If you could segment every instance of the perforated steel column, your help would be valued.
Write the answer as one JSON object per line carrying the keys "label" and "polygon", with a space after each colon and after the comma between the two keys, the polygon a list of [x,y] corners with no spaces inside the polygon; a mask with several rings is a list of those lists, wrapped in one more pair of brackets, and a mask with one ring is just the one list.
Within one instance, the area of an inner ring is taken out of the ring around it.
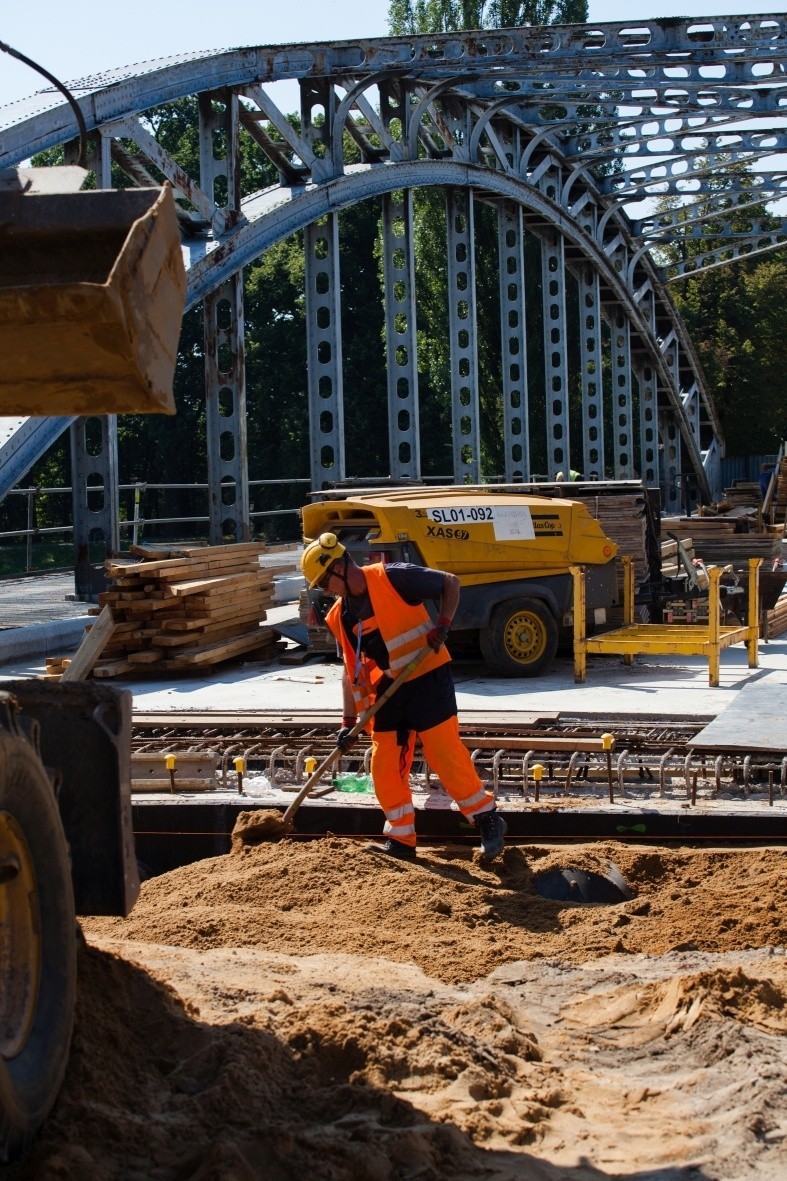
{"label": "perforated steel column", "polygon": [[304,232],[307,333],[307,346],[312,488],[317,489],[345,478],[345,461],[341,351],[340,284],[339,268],[338,217],[330,213],[323,221],[309,225]]}
{"label": "perforated steel column", "polygon": [[[247,540],[250,536],[246,404],[243,296],[243,273],[241,269],[204,299],[206,414],[210,533],[211,543]],[[239,117],[237,96],[223,92],[199,95],[200,187],[215,204],[212,222],[214,235],[219,236],[237,223],[240,209],[240,181],[238,143]]]}
{"label": "perforated steel column", "polygon": [[413,240],[413,203],[411,189],[384,195],[382,203],[383,246],[390,467],[392,478],[420,478],[419,410],[415,294],[415,270]]}
{"label": "perforated steel column", "polygon": [[238,146],[239,116],[237,95],[222,91],[217,93],[204,93],[199,95],[200,188],[215,204],[212,221],[214,232],[217,236],[237,224],[240,208],[240,166]]}
{"label": "perforated steel column", "polygon": [[567,478],[570,466],[568,384],[566,334],[564,247],[562,236],[552,231],[545,231],[542,236],[542,293],[544,320],[544,351],[548,476],[553,479],[559,471],[564,471]]}
{"label": "perforated steel column", "polygon": [[479,411],[478,385],[477,324],[475,274],[473,198],[470,190],[450,188],[446,190],[447,224],[449,327],[451,369],[452,422],[454,479],[456,483],[478,483],[480,478]]}
{"label": "perforated steel column", "polygon": [[117,420],[115,415],[77,419],[71,426],[72,495],[75,554],[75,592],[81,600],[95,600],[98,593],[106,589],[107,581],[103,563],[106,558],[119,552],[117,449]]}
{"label": "perforated steel column", "polygon": [[[107,557],[118,554],[120,549],[119,527],[118,450],[117,416],[110,415],[78,419],[72,424],[70,432],[72,471],[72,507],[74,534],[75,593],[81,600],[95,600],[108,584],[103,562]],[[95,173],[98,189],[112,188],[110,140],[100,136],[93,140],[88,164]]]}
{"label": "perforated steel column", "polygon": [[[662,466],[663,501],[665,513],[679,514],[682,506],[682,451],[680,430],[672,408],[665,406],[659,410],[659,421],[660,441],[662,445]],[[661,349],[671,373],[675,389],[680,391],[679,360],[679,345],[673,329],[662,342]]]}
{"label": "perforated steel column", "polygon": [[681,511],[681,460],[680,433],[674,415],[669,410],[660,410],[659,415],[659,432],[662,458],[661,467],[662,504],[664,512],[669,515],[678,515]]}
{"label": "perforated steel column", "polygon": [[250,539],[243,300],[243,272],[239,272],[204,300],[206,415],[210,532],[211,544],[220,544],[224,541],[244,541]]}
{"label": "perforated steel column", "polygon": [[526,332],[524,230],[521,205],[506,201],[499,204],[498,211],[499,270],[502,348],[502,383],[505,473],[507,483],[530,480],[530,469]]}
{"label": "perforated steel column", "polygon": [[581,266],[578,273],[581,384],[582,406],[583,459],[582,475],[586,479],[605,479],[605,465],[601,323],[600,287],[598,273],[589,266]]}
{"label": "perforated steel column", "polygon": [[633,400],[632,387],[629,320],[620,307],[614,309],[610,321],[611,366],[612,373],[611,388],[615,479],[630,479],[634,473]]}
{"label": "perforated steel column", "polygon": [[653,487],[659,483],[659,448],[657,406],[657,393],[653,365],[645,361],[636,370],[639,400],[640,438],[640,477],[647,486]]}

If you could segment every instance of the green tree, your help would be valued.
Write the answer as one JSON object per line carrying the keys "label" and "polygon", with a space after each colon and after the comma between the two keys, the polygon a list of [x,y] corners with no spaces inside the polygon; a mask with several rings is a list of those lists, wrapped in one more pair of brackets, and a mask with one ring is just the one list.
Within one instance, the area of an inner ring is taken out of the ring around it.
{"label": "green tree", "polygon": [[[783,253],[749,257],[691,275],[674,283],[671,291],[694,343],[718,408],[728,455],[764,454],[777,450],[787,431],[787,394],[783,379],[783,341],[787,332],[787,306],[784,301],[787,260]],[[702,237],[681,237],[678,233],[660,252],[660,261],[666,264],[703,257],[707,252],[730,246],[732,240],[721,236],[725,222],[732,230],[747,233],[756,219],[765,228],[779,226],[762,202],[741,206],[752,193],[752,181],[743,163],[720,177],[710,176],[714,209],[727,192],[726,211],[706,220]],[[702,212],[702,199],[687,207],[669,199],[661,203],[660,212],[678,214],[679,225]]]}
{"label": "green tree", "polygon": [[787,333],[787,307],[783,298],[787,279],[787,259],[781,253],[757,260],[747,259],[682,280],[674,298],[694,342],[717,405],[729,455],[774,453],[787,435],[787,392],[784,381],[783,343]]}
{"label": "green tree", "polygon": [[582,22],[587,19],[587,3],[582,0],[488,0],[391,0],[389,8],[389,27],[392,35],[405,35],[454,31]]}

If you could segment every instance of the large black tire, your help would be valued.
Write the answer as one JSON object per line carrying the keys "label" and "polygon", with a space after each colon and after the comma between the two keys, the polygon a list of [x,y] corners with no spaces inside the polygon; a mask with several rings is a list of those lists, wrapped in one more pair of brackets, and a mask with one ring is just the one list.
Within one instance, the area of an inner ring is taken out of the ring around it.
{"label": "large black tire", "polygon": [[488,624],[480,632],[480,647],[485,662],[492,672],[501,677],[529,677],[539,675],[552,665],[557,649],[559,636],[557,623],[547,606],[536,598],[519,597],[502,602],[493,608]]}
{"label": "large black tire", "polygon": [[53,1105],[65,1075],[72,1033],[76,992],[76,922],[68,848],[51,784],[36,754],[22,738],[0,730],[0,1165],[23,1155]]}

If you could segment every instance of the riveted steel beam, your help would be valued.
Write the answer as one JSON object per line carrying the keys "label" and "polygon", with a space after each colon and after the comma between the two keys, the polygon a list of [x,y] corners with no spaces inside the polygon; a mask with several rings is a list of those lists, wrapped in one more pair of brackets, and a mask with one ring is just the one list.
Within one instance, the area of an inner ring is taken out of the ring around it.
{"label": "riveted steel beam", "polygon": [[473,195],[471,191],[448,188],[446,194],[448,276],[448,313],[450,352],[452,425],[454,478],[457,483],[478,483],[480,479],[480,441],[478,383],[477,326]]}
{"label": "riveted steel beam", "polygon": [[[80,82],[78,95],[89,129],[100,131],[107,169],[111,155],[138,184],[164,173],[192,208],[181,212],[192,304],[211,295],[275,240],[305,230],[310,381],[329,350],[331,475],[343,473],[338,211],[359,201],[431,185],[451,188],[471,219],[474,199],[514,203],[525,227],[549,244],[545,256],[560,257],[562,362],[545,355],[549,384],[569,382],[565,288],[568,273],[590,286],[595,334],[601,319],[622,328],[621,366],[629,393],[626,447],[632,456],[638,438],[643,468],[651,464],[643,442],[651,390],[664,434],[676,431],[679,483],[690,468],[709,495],[706,458],[720,451],[721,431],[699,363],[664,285],[674,277],[784,246],[783,226],[758,217],[740,229],[740,202],[776,199],[786,191],[782,160],[787,132],[787,17],[780,13],[515,29],[241,49],[167,59]],[[0,167],[74,138],[73,113],[60,97],[43,93],[0,114]],[[162,104],[189,95],[199,96],[201,176],[188,176],[157,142],[155,109]],[[471,373],[453,375],[454,416],[470,422],[470,438],[458,457],[479,463],[475,342],[463,357],[465,332],[471,342],[477,329],[475,311],[464,328],[452,288],[449,312],[453,354]],[[706,204],[723,226],[708,250],[662,274],[648,257],[648,245],[658,239],[703,245]],[[323,337],[311,284],[318,259],[309,254],[318,236],[309,227],[319,222],[328,227],[331,297],[329,337]],[[275,165],[280,182],[261,194],[242,192],[238,125],[242,124],[255,151]],[[668,225],[631,221],[625,211],[633,202],[673,193],[686,213]],[[616,453],[612,439],[601,438],[598,458],[587,449],[589,412],[595,401],[589,352],[581,356],[583,465]],[[281,79],[298,79],[304,97],[298,129],[265,88]],[[568,410],[549,397],[551,450],[561,429],[569,463]],[[412,456],[418,440],[413,401],[404,427]],[[385,321],[398,329],[413,319],[388,306]],[[520,328],[513,321],[501,339],[504,356]],[[323,416],[322,396],[311,391],[313,422]],[[508,405],[504,428],[513,437],[516,407]],[[721,208],[720,183],[731,200],[729,212]],[[674,357],[660,346],[673,332]],[[509,314],[501,271],[501,309]],[[471,478],[460,461],[456,478]],[[470,376],[469,394],[458,379]],[[472,236],[464,245],[472,261]]]}
{"label": "riveted steel beam", "polygon": [[498,237],[502,348],[502,384],[505,476],[508,483],[525,482],[531,478],[530,459],[527,345],[527,320],[525,290],[524,226],[521,206],[508,200],[498,204]]}
{"label": "riveted steel beam", "polygon": [[384,195],[382,205],[383,251],[385,313],[390,473],[392,477],[418,479],[421,475],[415,291],[415,267],[413,237],[413,197],[411,189]]}

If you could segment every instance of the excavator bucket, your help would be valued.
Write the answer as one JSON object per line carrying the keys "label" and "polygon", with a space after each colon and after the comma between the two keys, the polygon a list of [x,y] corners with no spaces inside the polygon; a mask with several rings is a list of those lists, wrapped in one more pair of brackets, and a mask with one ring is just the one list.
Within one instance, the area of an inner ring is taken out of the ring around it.
{"label": "excavator bucket", "polygon": [[45,193],[0,192],[0,414],[43,416],[175,412],[172,383],[185,298],[186,281],[172,189],[162,188]]}

